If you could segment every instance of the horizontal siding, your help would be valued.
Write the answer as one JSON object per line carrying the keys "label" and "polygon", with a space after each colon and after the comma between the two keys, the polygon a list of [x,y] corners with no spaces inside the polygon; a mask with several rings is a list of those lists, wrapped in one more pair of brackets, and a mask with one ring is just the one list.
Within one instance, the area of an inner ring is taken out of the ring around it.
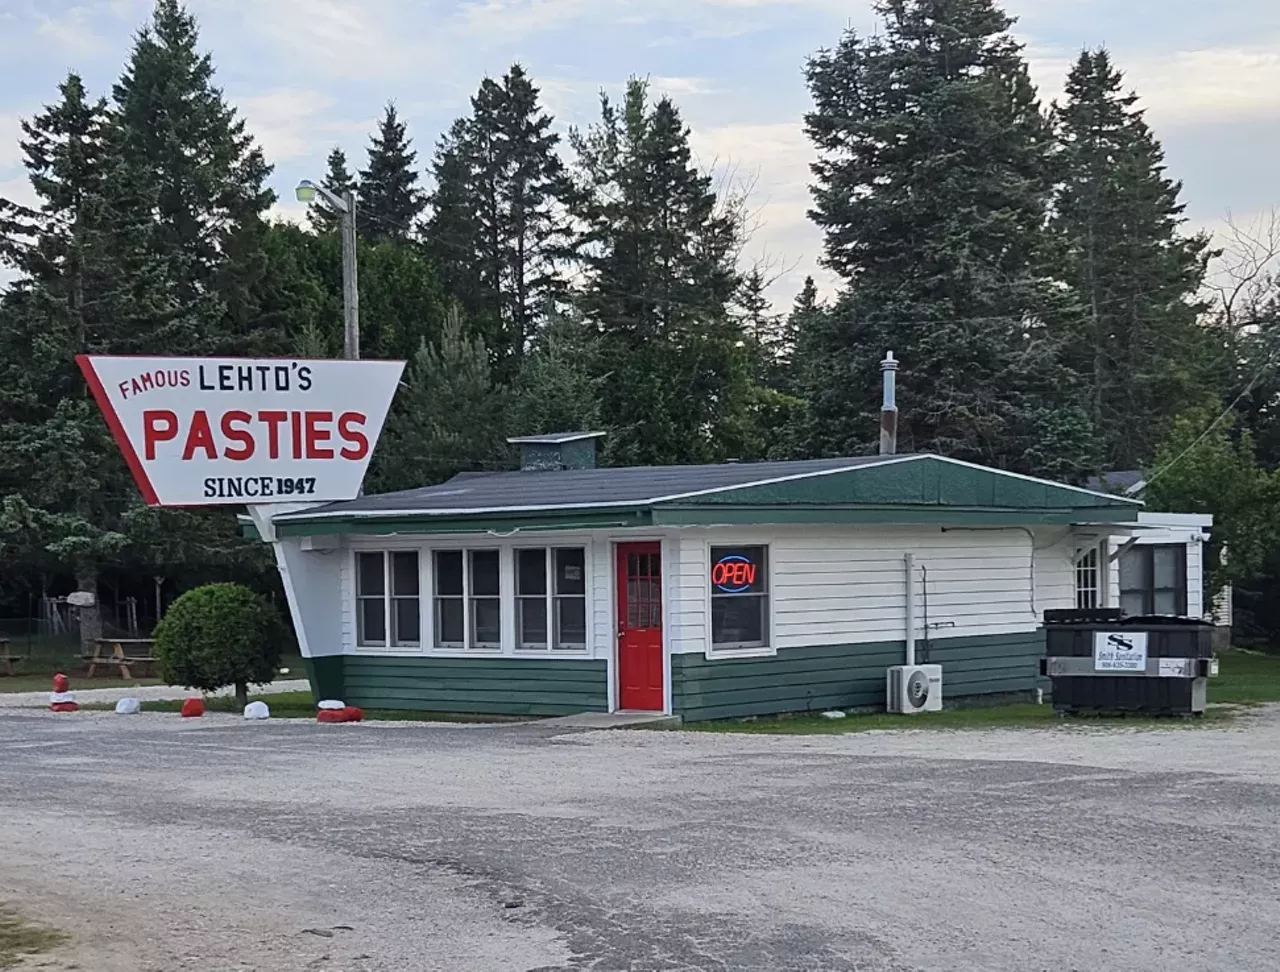
{"label": "horizontal siding", "polygon": [[608,710],[606,663],[600,660],[526,659],[385,658],[347,655],[343,660],[342,701],[362,707],[464,713],[528,715],[556,715]]}
{"label": "horizontal siding", "polygon": [[[904,642],[879,643],[785,649],[772,658],[712,660],[696,654],[672,656],[675,711],[689,721],[885,705],[885,669],[903,662]],[[1031,691],[1039,685],[1038,666],[1044,651],[1044,635],[1039,630],[1015,634],[936,640],[919,646],[919,661],[943,665],[943,693],[946,700],[1002,693]]]}
{"label": "horizontal siding", "polygon": [[912,553],[925,578],[918,602],[918,622],[942,626],[949,637],[1006,634],[1031,629],[1039,623],[1044,606],[1068,606],[1074,597],[1070,542],[1064,529],[1036,531],[1034,549],[1031,535],[1020,529],[967,531],[905,526],[901,527],[760,528],[691,530],[681,532],[669,569],[674,600],[669,644],[673,654],[705,653],[709,639],[707,609],[710,545],[767,544],[769,548],[773,644],[780,650],[896,641],[905,638],[905,553]]}

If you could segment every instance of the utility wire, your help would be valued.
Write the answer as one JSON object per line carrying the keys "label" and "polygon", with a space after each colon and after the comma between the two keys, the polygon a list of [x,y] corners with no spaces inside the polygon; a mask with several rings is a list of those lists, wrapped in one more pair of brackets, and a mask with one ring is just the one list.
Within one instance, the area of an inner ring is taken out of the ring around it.
{"label": "utility wire", "polygon": [[1258,371],[1240,394],[1204,431],[1191,445],[1155,473],[1143,483],[1137,484],[1145,489],[1173,468],[1202,443],[1221,423],[1253,389],[1275,362],[1277,354],[1273,353]]}

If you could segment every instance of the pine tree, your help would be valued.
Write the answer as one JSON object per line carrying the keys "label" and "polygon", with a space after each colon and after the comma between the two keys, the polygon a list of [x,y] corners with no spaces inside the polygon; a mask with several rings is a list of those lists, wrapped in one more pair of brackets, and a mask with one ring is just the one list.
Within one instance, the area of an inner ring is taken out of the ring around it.
{"label": "pine tree", "polygon": [[487,77],[471,101],[471,115],[458,121],[436,155],[432,218],[426,242],[447,280],[459,281],[458,293],[470,315],[481,325],[488,324],[491,347],[498,358],[512,362],[504,371],[514,373],[535,336],[541,316],[567,292],[561,267],[572,239],[565,203],[569,183],[557,150],[559,136],[551,130],[553,118],[542,109],[537,88],[518,63],[499,82]]}
{"label": "pine tree", "polygon": [[571,309],[550,316],[539,333],[536,343],[523,360],[517,381],[513,389],[510,426],[513,435],[529,435],[573,431],[602,431],[601,397],[605,380],[598,336],[580,315]]}
{"label": "pine tree", "polygon": [[1088,377],[1090,418],[1102,437],[1107,468],[1136,469],[1149,460],[1176,415],[1205,401],[1207,336],[1196,322],[1204,307],[1196,298],[1204,279],[1209,246],[1204,236],[1181,236],[1184,206],[1179,202],[1180,184],[1166,177],[1163,150],[1144,120],[1136,95],[1123,91],[1123,76],[1104,49],[1082,52],[1066,83],[1066,101],[1052,113],[1060,148],[1061,187],[1057,196],[1053,226],[1060,238],[1069,279],[1081,296],[1084,311],[1069,348],[1070,365]]}
{"label": "pine tree", "polygon": [[448,313],[440,339],[431,345],[424,342],[411,360],[404,387],[398,396],[370,477],[378,491],[412,488],[441,482],[462,471],[486,471],[501,467],[508,460],[506,390],[493,381],[489,354],[481,338],[469,334],[457,306]]}
{"label": "pine tree", "polygon": [[[357,189],[357,183],[348,170],[346,156],[341,148],[335,147],[328,156],[326,177],[322,180],[322,186],[341,198]],[[339,216],[324,202],[317,199],[308,206],[308,218],[313,228],[318,232],[330,230],[338,224]]]}
{"label": "pine tree", "polygon": [[259,319],[260,291],[267,286],[262,241],[265,230],[262,217],[275,198],[265,183],[272,169],[215,82],[211,56],[200,52],[196,22],[177,0],[156,0],[151,24],[139,32],[124,73],[113,91],[121,157],[153,188],[154,200],[144,215],[154,220],[157,242],[183,304],[204,316],[200,346],[167,348],[170,352],[197,351],[275,351],[270,323]]}
{"label": "pine tree", "polygon": [[[1059,361],[1057,331],[1071,309],[1050,281],[1045,223],[1050,191],[1052,139],[1029,77],[1021,46],[1008,34],[1012,21],[990,0],[879,0],[882,33],[867,38],[848,31],[836,49],[818,52],[806,69],[815,108],[806,118],[806,129],[819,151],[812,216],[825,233],[825,264],[843,279],[846,289],[808,344],[805,363],[815,451],[833,453],[868,451],[878,435],[879,361],[890,348],[905,362],[899,381],[904,446],[1041,474],[1072,475],[1092,465],[1090,432],[1068,372]],[[1044,442],[1052,440],[1056,458],[1049,468],[1042,464]]]}
{"label": "pine tree", "polygon": [[[74,364],[76,353],[151,353],[178,350],[196,338],[199,321],[182,304],[160,236],[161,228],[149,218],[159,204],[160,186],[130,162],[102,101],[90,101],[79,78],[72,74],[60,87],[61,100],[24,124],[23,153],[39,208],[28,215],[18,267],[23,276],[0,302],[0,489],[10,521],[20,520],[27,540],[74,574],[81,590],[95,592],[100,566],[132,556],[146,545],[131,536],[131,513],[140,503],[120,453]],[[81,636],[88,643],[100,631],[95,608],[82,615]]]}
{"label": "pine tree", "polygon": [[752,386],[751,361],[743,349],[745,335],[729,308],[742,283],[735,262],[742,231],[739,214],[715,193],[710,177],[699,172],[693,162],[687,131],[674,104],[667,97],[650,106],[644,81],[631,80],[621,110],[603,95],[600,122],[585,132],[571,131],[570,139],[577,155],[575,213],[584,230],[579,253],[585,282],[578,301],[601,334],[602,359],[611,362],[602,415],[614,432],[606,446],[612,461],[620,463],[690,462],[738,455],[738,447],[721,434],[737,419]]}
{"label": "pine tree", "polygon": [[407,242],[415,236],[418,222],[426,206],[426,200],[418,185],[419,175],[415,167],[417,155],[408,136],[406,123],[399,118],[394,103],[388,103],[377,132],[371,139],[368,151],[367,166],[360,174],[361,197],[357,214],[357,228],[364,238],[373,242]]}

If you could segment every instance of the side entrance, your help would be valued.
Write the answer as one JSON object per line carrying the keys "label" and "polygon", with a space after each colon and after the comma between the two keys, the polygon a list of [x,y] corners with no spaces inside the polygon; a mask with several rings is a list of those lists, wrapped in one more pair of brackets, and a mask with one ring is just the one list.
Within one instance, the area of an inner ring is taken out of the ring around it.
{"label": "side entrance", "polygon": [[661,544],[657,542],[619,544],[616,549],[618,634],[617,638],[619,694],[618,703],[620,710],[660,711],[664,710],[663,619],[661,563]]}

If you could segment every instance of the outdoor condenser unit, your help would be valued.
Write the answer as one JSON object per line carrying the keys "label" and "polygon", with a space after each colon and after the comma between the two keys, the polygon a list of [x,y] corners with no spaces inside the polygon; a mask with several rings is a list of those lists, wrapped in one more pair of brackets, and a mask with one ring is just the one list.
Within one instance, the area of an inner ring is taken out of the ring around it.
{"label": "outdoor condenser unit", "polygon": [[942,669],[940,665],[902,665],[888,668],[886,685],[887,707],[890,713],[916,713],[942,710]]}

